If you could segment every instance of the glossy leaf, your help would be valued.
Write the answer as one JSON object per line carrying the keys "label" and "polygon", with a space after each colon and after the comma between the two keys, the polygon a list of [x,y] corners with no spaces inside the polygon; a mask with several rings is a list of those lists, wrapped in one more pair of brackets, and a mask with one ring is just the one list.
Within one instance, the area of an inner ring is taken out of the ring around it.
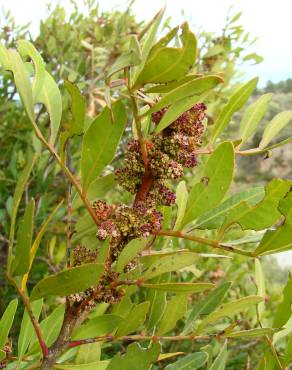
{"label": "glossy leaf", "polygon": [[69,123],[69,135],[79,135],[83,133],[84,129],[84,124],[86,113],[86,102],[80,91],[77,86],[67,80],[63,83],[66,89],[70,95],[71,99],[70,109],[72,114],[72,118]]}
{"label": "glossy leaf", "polygon": [[122,322],[124,322],[123,318],[119,316],[111,314],[105,314],[88,320],[88,321],[75,329],[72,336],[73,339],[84,339],[107,334],[109,333],[113,333]]}
{"label": "glossy leaf", "polygon": [[[18,356],[21,358],[26,352],[29,345],[31,341],[34,336],[34,329],[29,316],[26,309],[24,311],[23,318],[21,324],[19,336],[18,341]],[[31,308],[34,316],[37,321],[38,321],[42,308],[43,304],[43,300],[41,299],[31,303]]]}
{"label": "glossy leaf", "polygon": [[245,190],[239,193],[234,194],[216,207],[207,212],[200,217],[198,219],[195,224],[195,227],[201,229],[215,229],[219,227],[224,221],[227,213],[232,211],[233,208],[237,207],[240,202],[244,201],[250,205],[254,205],[263,199],[265,192],[264,187],[254,187],[251,189]]}
{"label": "glossy leaf", "polygon": [[198,326],[196,333],[200,333],[207,326],[215,322],[220,318],[228,316],[232,316],[257,304],[263,301],[263,298],[258,296],[249,296],[238,299],[232,302],[229,302],[220,306],[218,310],[212,312],[205,318],[202,321]]}
{"label": "glossy leaf", "polygon": [[224,370],[226,366],[227,358],[228,354],[227,349],[227,341],[226,341],[223,346],[215,360],[211,366],[209,370]]}
{"label": "glossy leaf", "polygon": [[186,294],[175,294],[177,295],[173,296],[167,304],[166,308],[160,321],[159,325],[157,329],[157,334],[160,335],[167,333],[176,327],[176,325],[177,321],[184,317],[185,314],[187,310],[188,295]]}
{"label": "glossy leaf", "polygon": [[181,228],[182,221],[184,217],[188,199],[188,193],[185,181],[181,181],[178,185],[176,191],[176,196],[177,214],[176,221],[173,229],[176,230],[180,230]]}
{"label": "glossy leaf", "polygon": [[291,121],[292,117],[292,111],[285,111],[276,115],[267,125],[264,131],[262,139],[259,145],[260,148],[265,148],[280,131]]}
{"label": "glossy leaf", "polygon": [[161,291],[174,292],[181,293],[185,292],[194,293],[202,292],[209,289],[213,288],[215,286],[211,283],[161,283],[157,284],[147,283],[143,283],[142,286],[148,289],[152,289]]}
{"label": "glossy leaf", "polygon": [[34,218],[35,203],[33,198],[26,207],[23,219],[20,221],[17,236],[16,251],[14,260],[12,262],[12,274],[15,276],[19,276],[24,274],[28,271],[30,264],[30,248],[31,250],[33,232]]}
{"label": "glossy leaf", "polygon": [[259,123],[267,111],[268,105],[272,98],[272,94],[264,94],[247,108],[244,113],[240,123],[240,136],[241,140],[240,147],[244,143],[255,133]]}
{"label": "glossy leaf", "polygon": [[184,76],[195,61],[196,55],[196,48],[197,42],[194,34],[190,31],[187,23],[182,24],[182,33],[181,37],[182,47],[179,48],[167,47],[167,44],[174,38],[178,31],[178,28],[171,30],[166,36],[153,46],[146,60],[144,67],[138,76],[133,88],[136,89],[147,83],[162,83],[178,79]]}
{"label": "glossy leaf", "polygon": [[82,146],[81,163],[81,170],[83,187],[83,191],[86,192],[91,182],[97,178],[105,167],[113,160],[115,153],[126,124],[126,114],[125,109],[122,103],[119,101],[112,105],[112,110],[114,121],[112,122],[110,110],[106,107],[102,112],[91,124],[85,133]]}
{"label": "glossy leaf", "polygon": [[227,292],[231,288],[231,283],[228,282],[221,285],[210,293],[207,297],[196,304],[191,311],[187,318],[182,334],[184,335],[193,332],[194,327],[196,319],[202,315],[208,315],[218,307],[222,301]]}
{"label": "glossy leaf", "polygon": [[157,361],[160,351],[160,346],[157,342],[152,344],[151,348],[147,349],[143,349],[138,343],[133,343],[128,346],[126,354],[122,358],[120,355],[116,355],[111,361],[107,369],[110,370],[149,370],[152,363]]}
{"label": "glossy leaf", "polygon": [[119,326],[116,334],[117,336],[121,336],[129,334],[139,329],[144,322],[145,322],[147,313],[149,311],[150,303],[151,302],[145,301],[133,307],[129,314],[128,315],[125,319]]}
{"label": "glossy leaf", "polygon": [[148,280],[154,277],[167,272],[176,271],[184,267],[189,266],[196,263],[198,256],[196,253],[188,252],[183,252],[185,253],[167,255],[160,258],[152,264],[142,276],[143,280]]}
{"label": "glossy leaf", "polygon": [[223,82],[223,80],[220,76],[214,75],[210,75],[206,76],[203,76],[196,79],[191,80],[177,87],[165,95],[152,107],[143,114],[151,114],[160,110],[163,108],[168,106],[180,100],[188,98],[195,95],[199,95],[206,91],[215,87],[219,84]]}
{"label": "glossy leaf", "polygon": [[190,191],[185,214],[183,221],[183,226],[194,220],[220,203],[230,187],[233,176],[234,166],[234,150],[232,144],[229,142],[225,142],[218,146],[218,147],[210,157],[205,166],[203,175],[200,182],[195,185]]}
{"label": "glossy leaf", "polygon": [[122,272],[125,266],[136,257],[137,254],[146,248],[148,241],[147,239],[143,238],[139,239],[134,239],[129,242],[122,251],[119,256],[117,262],[116,267],[116,271],[120,273],[121,272]]}
{"label": "glossy leaf", "polygon": [[0,348],[2,349],[3,347],[6,343],[14,318],[18,304],[18,300],[14,299],[9,303],[2,316],[0,322]]}
{"label": "glossy leaf", "polygon": [[226,104],[222,109],[216,121],[215,120],[214,128],[212,133],[211,144],[215,144],[216,140],[227,126],[229,123],[234,113],[240,110],[247,101],[250,96],[256,87],[259,78],[254,78],[245,84],[235,91],[235,93],[231,96],[229,100]]}
{"label": "glossy leaf", "polygon": [[103,273],[104,269],[103,264],[88,263],[84,265],[71,268],[68,269],[51,276],[45,278],[38,283],[33,289],[31,295],[31,300],[35,300],[44,297],[55,295],[65,296],[71,294],[80,292],[88,288],[93,285],[97,285],[98,282]]}
{"label": "glossy leaf", "polygon": [[206,363],[208,356],[205,352],[196,352],[187,355],[173,363],[165,367],[165,370],[192,370],[200,368]]}

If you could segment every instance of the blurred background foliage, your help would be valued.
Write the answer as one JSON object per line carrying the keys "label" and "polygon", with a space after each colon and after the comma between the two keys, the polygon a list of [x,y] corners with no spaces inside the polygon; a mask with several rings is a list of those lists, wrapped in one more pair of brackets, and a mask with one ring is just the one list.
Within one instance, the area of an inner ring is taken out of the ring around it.
{"label": "blurred background foliage", "polygon": [[[15,41],[21,38],[31,40],[43,57],[49,71],[59,83],[63,93],[64,104],[62,124],[64,129],[70,116],[69,96],[63,88],[63,83],[67,79],[77,84],[86,99],[88,122],[106,105],[107,87],[103,81],[111,65],[128,48],[128,36],[134,34],[143,37],[148,23],[138,23],[131,11],[131,5],[124,13],[117,9],[106,13],[99,9],[97,1],[87,1],[87,12],[81,12],[76,1],[74,11],[70,14],[60,5],[50,10],[49,16],[40,23],[39,34],[33,37],[29,31],[29,25],[20,26],[15,23],[11,14],[5,12],[0,16],[4,20],[0,29],[0,36],[6,47],[15,47]],[[15,293],[5,284],[4,270],[7,248],[7,240],[14,188],[20,173],[31,160],[38,149],[27,118],[23,110],[19,108],[19,101],[10,73],[3,73],[0,82],[0,145],[1,149],[0,162],[0,285],[0,315]],[[232,14],[227,15],[225,27],[220,35],[215,35],[204,30],[197,34],[199,45],[199,55],[195,73],[212,72],[220,73],[225,81],[220,90],[212,98],[214,102],[207,108],[211,117],[217,117],[219,105],[226,101],[242,77],[240,66],[244,63],[259,63],[262,58],[252,51],[254,40],[240,24],[240,14]],[[66,182],[57,165],[50,159],[47,152],[43,151],[34,168],[33,173],[20,209],[24,209],[25,203],[28,199],[28,188],[37,203],[36,224],[38,228],[55,206],[67,194]],[[244,188],[249,184],[263,184],[272,177],[291,178],[292,158],[291,144],[274,151],[271,159],[262,156],[242,158],[237,159],[236,184],[233,191]],[[253,262],[236,256],[231,263],[227,260],[220,261],[208,259],[196,268],[195,275],[216,282],[227,279],[234,282],[233,298],[238,298],[243,295],[255,294],[256,288],[250,273],[253,269]],[[37,256],[39,263],[35,264],[29,285],[40,279],[47,272],[55,272],[63,268],[65,257],[65,233],[66,213],[60,209],[55,222],[50,225]],[[278,113],[291,107],[292,101],[292,79],[276,83],[269,82],[264,88],[256,90],[252,99],[256,99],[259,94],[270,92],[274,94],[271,104],[259,131],[247,145],[252,148],[258,145],[265,123]],[[265,320],[272,320],[271,312],[280,300],[282,288],[287,280],[288,270],[279,266],[273,257],[265,257],[264,264],[267,290]],[[229,362],[228,369],[243,369],[249,357],[251,362],[262,354],[262,346],[256,341],[252,341],[247,344],[234,344]],[[105,197],[112,202],[126,201],[129,197],[118,188],[112,187]],[[184,351],[188,350],[189,343],[182,344],[178,342],[169,344],[168,352]],[[228,136],[235,139],[241,114],[235,115],[234,124],[229,126]],[[40,106],[37,120],[48,124],[48,118]],[[23,308],[18,309],[19,320],[15,320],[14,336],[18,331]],[[244,323],[246,330],[250,327],[253,317],[239,317]],[[80,138],[76,135],[71,143],[72,154],[75,153],[74,146],[80,146]],[[111,166],[116,167],[123,158],[120,150]],[[282,133],[283,138],[292,135],[292,128],[290,124]],[[168,18],[163,25],[163,31],[170,29]],[[189,277],[187,267],[183,275],[184,281],[188,281]],[[73,169],[77,159],[73,156],[70,164]],[[236,230],[232,230],[233,239],[237,239]],[[109,349],[108,356],[114,351],[114,345]],[[188,247],[192,249],[191,242],[184,242]],[[169,222],[173,222],[173,215],[169,215]],[[128,133],[132,127],[129,121]],[[48,311],[53,307],[47,306]],[[126,140],[126,134],[122,146]]]}

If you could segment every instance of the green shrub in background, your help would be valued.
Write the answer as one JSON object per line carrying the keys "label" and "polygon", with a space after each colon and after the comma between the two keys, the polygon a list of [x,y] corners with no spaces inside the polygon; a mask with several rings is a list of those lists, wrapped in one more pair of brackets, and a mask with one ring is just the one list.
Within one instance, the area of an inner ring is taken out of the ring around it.
{"label": "green shrub in background", "polygon": [[[262,156],[292,140],[287,138],[275,143],[270,143],[291,120],[291,111],[285,111],[277,115],[266,125],[258,146],[249,148],[246,144],[254,134],[268,107],[270,95],[263,95],[245,109],[235,140],[228,139],[228,125],[236,113],[244,107],[257,85],[257,78],[235,86],[236,63],[240,58],[260,60],[255,54],[241,55],[244,50],[239,45],[247,42],[243,28],[233,26],[239,16],[229,17],[221,38],[200,34],[205,46],[198,49],[197,40],[187,23],[168,30],[157,42],[157,36],[163,15],[162,10],[147,25],[137,25],[133,18],[122,13],[97,15],[95,4],[91,4],[88,18],[75,11],[68,23],[61,8],[57,8],[42,26],[41,33],[34,43],[21,39],[16,42],[17,49],[2,45],[0,51],[4,108],[1,138],[9,149],[3,176],[10,185],[3,194],[6,208],[2,213],[4,239],[8,244],[6,278],[19,297],[9,302],[0,322],[0,359],[7,368],[39,369],[213,369],[286,369],[291,361],[291,277],[276,303],[265,302],[268,288],[261,262],[263,256],[291,249],[291,180],[274,178],[263,187],[250,185],[247,190],[231,193],[237,157]],[[11,342],[8,338],[19,300],[25,308],[20,328]],[[18,136],[8,137],[6,127]]]}

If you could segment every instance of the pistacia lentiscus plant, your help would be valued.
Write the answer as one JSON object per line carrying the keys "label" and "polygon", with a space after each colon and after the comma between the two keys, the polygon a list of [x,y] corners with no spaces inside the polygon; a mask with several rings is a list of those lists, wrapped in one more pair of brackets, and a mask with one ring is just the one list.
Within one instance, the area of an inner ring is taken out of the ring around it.
{"label": "pistacia lentiscus plant", "polygon": [[[68,81],[63,82],[71,97],[69,123],[60,127],[62,112],[62,97],[56,82],[47,71],[42,57],[29,41],[19,40],[17,50],[0,47],[0,59],[3,70],[10,72],[23,106],[35,133],[31,157],[18,180],[13,199],[6,279],[14,286],[25,309],[16,348],[8,339],[18,303],[17,297],[10,302],[0,322],[0,355],[2,368],[41,369],[89,369],[130,370],[165,369],[223,369],[232,366],[228,359],[228,350],[238,344],[260,350],[253,365],[247,357],[246,368],[271,369],[285,369],[291,361],[291,340],[286,344],[291,329],[291,277],[283,292],[283,301],[275,309],[273,323],[265,317],[265,281],[260,260],[261,256],[291,249],[292,202],[291,181],[273,178],[265,187],[255,187],[229,196],[236,156],[267,155],[273,148],[283,145],[292,138],[271,145],[273,139],[292,117],[289,111],[279,114],[267,125],[258,148],[247,149],[244,144],[255,132],[271,97],[264,96],[248,107],[243,115],[237,141],[221,141],[221,136],[235,113],[243,107],[257,85],[256,78],[241,85],[220,108],[219,115],[212,107],[218,90],[224,82],[224,75],[201,74],[197,68],[197,42],[187,23],[173,29],[157,42],[156,36],[163,14],[161,10],[139,35],[129,35],[127,52],[118,57],[109,69],[105,81],[105,108],[94,120],[85,119],[85,102],[77,86]],[[61,170],[69,184],[65,206],[62,198],[35,235],[34,228],[38,205],[29,195],[29,184],[33,179],[35,165],[48,151],[58,166],[56,176]],[[61,217],[66,217],[67,252],[64,268],[44,277],[31,288],[29,279],[39,247],[50,223]],[[237,256],[255,263],[254,294],[246,294],[220,278],[220,268],[208,280],[194,268],[203,260],[217,261],[217,267],[235,264]],[[125,131],[133,133],[124,148],[118,168],[110,166]],[[105,194],[123,191],[128,202],[110,202]],[[49,117],[49,127],[37,124],[37,116],[45,108]],[[81,149],[71,154],[69,142],[77,136],[82,138]],[[18,220],[19,206],[24,193],[27,201],[23,216]],[[71,156],[78,165],[73,170]],[[172,343],[180,343],[178,352]],[[237,240],[233,238],[236,229]]]}

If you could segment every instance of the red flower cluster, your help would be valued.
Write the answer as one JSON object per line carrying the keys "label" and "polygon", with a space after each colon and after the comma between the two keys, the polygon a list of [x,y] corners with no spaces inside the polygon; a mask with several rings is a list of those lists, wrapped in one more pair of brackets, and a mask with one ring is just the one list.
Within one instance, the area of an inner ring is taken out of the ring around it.
{"label": "red flower cluster", "polygon": [[[206,107],[204,103],[198,103],[179,117],[169,126],[158,135],[156,135],[148,146],[149,171],[151,172],[152,182],[146,198],[146,203],[154,207],[161,205],[171,206],[175,201],[175,194],[164,184],[168,180],[174,180],[183,176],[183,167],[190,168],[196,166],[196,149],[201,143],[201,139],[204,129],[202,122],[205,116]],[[138,140],[131,140],[127,146],[125,156],[125,166],[116,171],[116,176],[120,185],[125,189],[133,194],[136,194],[142,183],[145,172],[145,170]],[[152,119],[155,124],[158,124],[168,108],[164,108],[159,111],[152,114]]]}

